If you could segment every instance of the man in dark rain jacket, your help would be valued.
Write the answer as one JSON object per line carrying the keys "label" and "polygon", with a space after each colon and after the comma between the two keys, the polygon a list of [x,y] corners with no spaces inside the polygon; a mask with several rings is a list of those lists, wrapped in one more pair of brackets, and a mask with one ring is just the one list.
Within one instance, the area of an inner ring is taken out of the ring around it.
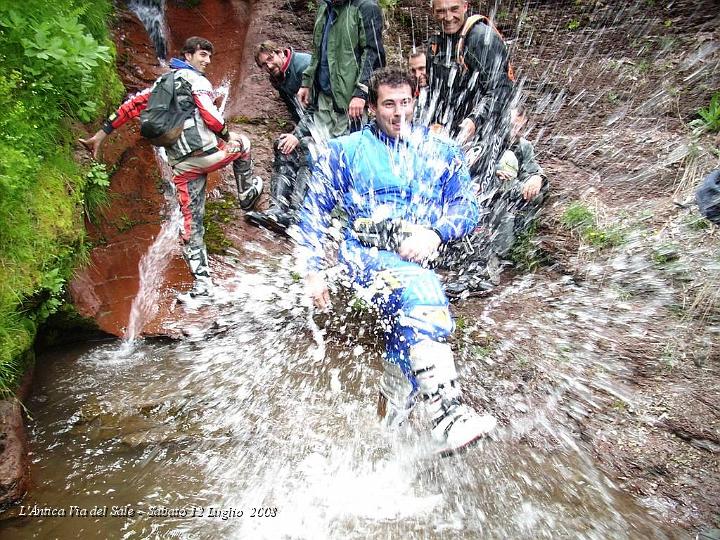
{"label": "man in dark rain jacket", "polygon": [[310,131],[306,124],[313,119],[309,111],[301,117],[296,98],[297,93],[301,85],[303,73],[311,61],[311,55],[288,48],[284,49],[274,42],[267,40],[258,45],[255,52],[255,63],[269,75],[270,82],[279,93],[296,124],[295,129],[291,132],[282,134],[274,143],[274,157],[271,181],[271,207],[264,212],[246,212],[245,217],[250,223],[283,233],[294,220],[294,214],[302,203],[309,174],[307,158]]}
{"label": "man in dark rain jacket", "polygon": [[427,55],[427,73],[429,88],[429,100],[422,117],[423,123],[441,127],[461,144],[469,143],[472,147],[468,153],[468,161],[475,181],[479,184],[481,192],[494,182],[495,165],[509,136],[509,112],[513,91],[507,48],[501,36],[486,18],[475,19],[467,16],[468,4],[465,0],[433,0],[432,5],[433,16],[441,26],[441,32],[429,40]]}

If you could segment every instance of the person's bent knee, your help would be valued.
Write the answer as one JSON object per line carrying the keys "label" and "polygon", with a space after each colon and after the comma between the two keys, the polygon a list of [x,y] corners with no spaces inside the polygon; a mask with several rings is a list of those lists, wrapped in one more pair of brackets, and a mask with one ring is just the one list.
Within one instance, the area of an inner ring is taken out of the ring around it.
{"label": "person's bent knee", "polygon": [[404,311],[400,318],[399,323],[403,326],[408,328],[416,335],[420,335],[433,340],[443,339],[449,336],[454,329],[454,323],[447,306],[439,306],[417,305]]}

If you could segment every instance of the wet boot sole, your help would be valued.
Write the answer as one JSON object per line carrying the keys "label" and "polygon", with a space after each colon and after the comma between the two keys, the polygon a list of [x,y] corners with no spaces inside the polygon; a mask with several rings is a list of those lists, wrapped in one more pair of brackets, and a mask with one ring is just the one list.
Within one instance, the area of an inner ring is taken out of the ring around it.
{"label": "wet boot sole", "polygon": [[245,216],[246,221],[250,223],[255,226],[267,229],[278,234],[280,234],[287,237],[287,227],[285,227],[277,221],[248,213]]}
{"label": "wet boot sole", "polygon": [[439,450],[435,452],[435,455],[440,458],[444,458],[453,456],[457,455],[461,455],[465,453],[473,447],[483,438],[487,436],[487,434],[481,434],[472,439],[464,444],[456,448],[450,449]]}

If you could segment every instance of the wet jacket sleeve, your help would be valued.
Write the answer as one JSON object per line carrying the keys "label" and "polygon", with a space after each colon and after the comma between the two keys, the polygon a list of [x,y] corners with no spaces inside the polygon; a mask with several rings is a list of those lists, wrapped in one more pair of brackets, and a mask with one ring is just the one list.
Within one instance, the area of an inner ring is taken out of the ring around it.
{"label": "wet jacket sleeve", "polygon": [[229,133],[227,125],[220,112],[214,104],[214,100],[216,96],[209,81],[203,77],[199,77],[192,83],[192,94],[196,105],[202,119],[209,129],[225,140],[229,140]]}
{"label": "wet jacket sleeve", "polygon": [[317,15],[314,24],[312,50],[313,51],[312,58],[309,64],[302,74],[302,87],[312,88],[318,63],[320,49],[325,21],[327,14],[327,8],[325,2],[320,2]]}
{"label": "wet jacket sleeve", "polygon": [[479,210],[475,193],[475,189],[471,180],[468,169],[458,148],[454,146],[450,153],[449,166],[443,182],[443,216],[431,227],[440,237],[443,243],[458,239],[470,233],[476,226],[479,220]]}
{"label": "wet jacket sleeve", "polygon": [[546,177],[543,170],[539,165],[536,160],[533,146],[530,142],[523,138],[519,142],[516,154],[518,158],[519,164],[518,179],[520,182],[524,182],[530,177],[534,175],[540,175],[545,181]]}
{"label": "wet jacket sleeve", "polygon": [[326,267],[325,254],[325,245],[331,221],[331,213],[337,204],[341,194],[345,191],[347,183],[344,171],[348,168],[343,165],[345,157],[341,147],[334,141],[329,141],[329,151],[321,154],[313,165],[312,175],[300,214],[298,222],[299,234],[298,244],[301,263],[304,262],[308,273],[322,270]]}
{"label": "wet jacket sleeve", "polygon": [[102,126],[103,131],[109,134],[115,129],[120,127],[133,118],[137,118],[147,106],[152,87],[146,89],[131,97],[122,104],[117,111],[111,114],[104,122]]}
{"label": "wet jacket sleeve", "polygon": [[299,110],[299,119],[293,132],[294,135],[299,139],[306,137],[311,136],[310,126],[313,122],[313,117],[315,109],[313,105],[309,104],[307,108],[303,110]]}
{"label": "wet jacket sleeve", "polygon": [[512,96],[513,84],[508,75],[508,55],[507,48],[501,37],[491,28],[481,23],[477,23],[468,36],[463,59],[470,69],[478,73],[478,84],[481,90],[469,116],[478,127],[484,124],[494,111],[503,111],[508,109]]}
{"label": "wet jacket sleeve", "polygon": [[368,82],[374,70],[385,66],[385,53],[382,40],[383,23],[381,10],[376,2],[362,2],[359,6],[361,26],[360,30],[359,43],[362,53],[360,60],[360,69],[352,97],[358,97],[368,100]]}

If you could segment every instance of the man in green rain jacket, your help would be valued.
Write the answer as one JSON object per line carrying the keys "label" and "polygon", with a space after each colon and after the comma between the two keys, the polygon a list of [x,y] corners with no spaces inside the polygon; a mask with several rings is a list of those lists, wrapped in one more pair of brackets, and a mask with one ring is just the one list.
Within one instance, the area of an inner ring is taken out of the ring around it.
{"label": "man in green rain jacket", "polygon": [[368,81],[373,71],[385,65],[385,53],[382,42],[382,14],[376,0],[323,0],[319,5],[314,27],[312,61],[303,74],[302,86],[298,93],[298,99],[304,107],[312,102],[315,108],[314,120],[331,138],[342,135],[360,126],[367,101]]}

